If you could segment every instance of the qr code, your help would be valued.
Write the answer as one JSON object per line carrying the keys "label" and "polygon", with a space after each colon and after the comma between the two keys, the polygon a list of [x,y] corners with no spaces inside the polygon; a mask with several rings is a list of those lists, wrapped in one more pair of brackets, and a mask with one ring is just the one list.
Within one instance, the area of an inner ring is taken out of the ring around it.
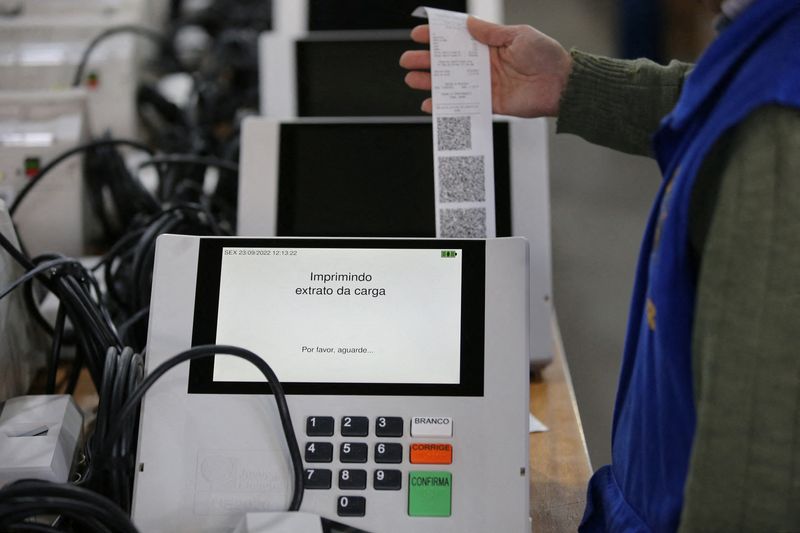
{"label": "qr code", "polygon": [[439,150],[467,150],[471,149],[471,116],[457,117],[437,117],[437,141]]}
{"label": "qr code", "polygon": [[486,238],[486,208],[459,208],[457,209],[440,209],[440,237],[445,238]]}
{"label": "qr code", "polygon": [[440,202],[458,202],[485,201],[484,156],[450,156],[448,157],[440,157],[438,166],[439,172]]}

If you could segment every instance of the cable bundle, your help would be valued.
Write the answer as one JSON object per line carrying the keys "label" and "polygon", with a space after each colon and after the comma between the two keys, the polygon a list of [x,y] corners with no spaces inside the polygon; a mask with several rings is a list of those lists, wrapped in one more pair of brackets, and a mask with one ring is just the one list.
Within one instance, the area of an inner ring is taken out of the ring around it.
{"label": "cable bundle", "polygon": [[[51,533],[66,531],[85,533],[138,533],[128,516],[108,499],[92,491],[71,485],[37,480],[21,480],[0,489],[0,531],[7,532]],[[42,517],[49,517],[46,523]]]}
{"label": "cable bundle", "polygon": [[70,394],[74,389],[81,367],[85,364],[98,388],[102,385],[103,370],[106,351],[110,345],[121,350],[122,344],[109,314],[101,301],[99,285],[94,276],[79,261],[56,254],[46,254],[31,260],[13,246],[4,235],[0,234],[0,245],[28,272],[0,292],[0,298],[22,285],[31,283],[35,278],[58,297],[59,303],[55,328],[50,329],[53,338],[51,356],[48,366],[47,392],[52,393],[55,385],[55,377],[64,338],[64,330],[67,318],[72,325],[77,352],[75,364],[68,388]]}
{"label": "cable bundle", "polygon": [[80,479],[79,484],[107,496],[126,512],[130,512],[132,494],[134,465],[137,435],[138,409],[135,410],[136,417],[121,429],[115,441],[107,441],[107,434],[117,415],[134,393],[141,382],[144,374],[144,365],[142,356],[136,353],[130,348],[125,348],[121,352],[114,348],[109,348],[106,355],[102,386],[99,391],[99,401],[94,430],[85,447],[85,453],[87,468]]}
{"label": "cable bundle", "polygon": [[[137,89],[137,105],[143,126],[158,153],[147,144],[125,139],[100,138],[74,148],[50,160],[17,195],[8,212],[13,216],[30,191],[58,164],[78,154],[85,154],[83,172],[92,211],[102,226],[106,253],[92,268],[56,253],[30,258],[0,234],[0,244],[27,272],[7,287],[0,287],[0,298],[21,286],[31,315],[52,339],[46,393],[53,393],[62,350],[64,345],[75,345],[76,356],[66,393],[73,393],[82,367],[87,369],[100,397],[93,431],[83,447],[85,459],[76,484],[57,484],[28,479],[0,489],[0,531],[63,532],[136,532],[129,518],[136,451],[139,406],[146,391],[170,368],[193,359],[225,353],[251,361],[264,374],[273,392],[292,464],[294,485],[291,510],[298,510],[303,498],[303,465],[283,390],[272,370],[262,358],[246,350],[228,346],[199,346],[173,357],[145,376],[144,357],[156,240],[160,234],[227,235],[234,233],[238,174],[239,122],[243,116],[258,109],[257,34],[271,25],[268,0],[215,0],[208,8],[190,18],[180,17],[180,1],[173,2],[172,28],[164,35],[139,26],[112,27],[96,36],[86,48],[72,82],[80,86],[90,54],[108,36],[129,32],[154,41],[160,48],[160,72],[186,72],[176,47],[176,34],[181,27],[192,24],[206,31],[211,43],[192,76],[192,94],[184,107],[167,100],[152,83],[144,83]],[[40,314],[34,280],[57,297],[59,303],[54,325]],[[144,152],[149,157],[134,170],[128,167],[119,148]],[[157,179],[154,190],[147,190],[138,178],[140,169],[154,167]],[[207,169],[216,168],[217,184],[211,189],[206,183]]]}

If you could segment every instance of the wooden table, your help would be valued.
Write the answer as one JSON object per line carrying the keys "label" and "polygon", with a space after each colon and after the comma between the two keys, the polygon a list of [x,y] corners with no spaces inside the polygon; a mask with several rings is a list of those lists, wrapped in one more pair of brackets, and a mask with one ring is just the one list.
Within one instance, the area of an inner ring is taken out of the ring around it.
{"label": "wooden table", "polygon": [[558,327],[554,319],[555,356],[553,362],[532,380],[530,392],[530,411],[549,428],[548,432],[531,434],[530,462],[531,466],[531,514],[533,521],[533,531],[539,533],[576,531],[584,510],[587,484],[592,471],[569,372]]}

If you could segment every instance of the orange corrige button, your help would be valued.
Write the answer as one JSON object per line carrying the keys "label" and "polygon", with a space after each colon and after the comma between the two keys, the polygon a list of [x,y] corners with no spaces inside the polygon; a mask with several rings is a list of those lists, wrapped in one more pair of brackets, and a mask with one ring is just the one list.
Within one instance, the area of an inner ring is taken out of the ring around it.
{"label": "orange corrige button", "polygon": [[452,464],[452,455],[453,449],[451,444],[441,443],[413,443],[410,448],[410,462],[413,464]]}

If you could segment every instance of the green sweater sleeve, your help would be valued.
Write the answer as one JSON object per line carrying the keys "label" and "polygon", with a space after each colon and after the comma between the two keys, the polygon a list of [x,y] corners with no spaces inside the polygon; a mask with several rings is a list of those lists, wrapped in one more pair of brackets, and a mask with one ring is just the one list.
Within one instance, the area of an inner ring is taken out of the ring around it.
{"label": "green sweater sleeve", "polygon": [[800,111],[774,106],[759,109],[716,144],[698,175],[692,202],[692,244],[700,248],[698,288],[693,335],[693,360],[697,414],[697,425],[680,529],[682,533],[713,531],[800,531]]}
{"label": "green sweater sleeve", "polygon": [[652,155],[651,138],[663,117],[671,111],[677,101],[685,77],[692,65],[674,61],[665,67],[645,59],[631,60],[612,59],[572,50],[573,68],[561,100],[557,129],[558,133],[573,133],[593,143],[635,155]]}

